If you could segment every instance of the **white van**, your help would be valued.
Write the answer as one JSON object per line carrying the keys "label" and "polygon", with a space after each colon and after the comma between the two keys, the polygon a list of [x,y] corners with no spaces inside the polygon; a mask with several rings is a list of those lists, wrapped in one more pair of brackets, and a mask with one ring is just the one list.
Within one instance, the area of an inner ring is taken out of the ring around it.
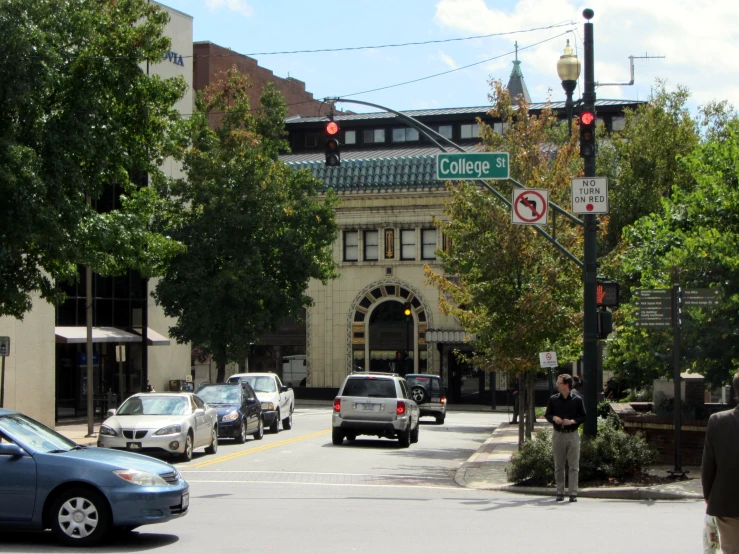
{"label": "white van", "polygon": [[286,356],[282,358],[283,367],[282,376],[282,382],[291,387],[300,386],[306,386],[307,370],[306,359],[306,355],[293,355],[291,356]]}

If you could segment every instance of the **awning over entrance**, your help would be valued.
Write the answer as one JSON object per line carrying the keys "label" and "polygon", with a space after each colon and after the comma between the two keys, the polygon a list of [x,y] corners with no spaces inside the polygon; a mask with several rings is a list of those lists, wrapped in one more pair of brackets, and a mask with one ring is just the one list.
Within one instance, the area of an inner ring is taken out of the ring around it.
{"label": "awning over entrance", "polygon": [[[135,329],[135,333],[112,327],[92,327],[92,343],[141,343],[142,339],[141,333],[141,329]],[[55,327],[55,342],[58,344],[84,344],[87,340],[87,328],[83,326],[71,326],[67,327]],[[147,331],[147,344],[153,346],[161,346],[170,344],[170,340],[149,328]]]}
{"label": "awning over entrance", "polygon": [[425,334],[425,341],[428,343],[467,343],[476,340],[476,335],[471,335],[463,330],[456,330],[428,329]]}

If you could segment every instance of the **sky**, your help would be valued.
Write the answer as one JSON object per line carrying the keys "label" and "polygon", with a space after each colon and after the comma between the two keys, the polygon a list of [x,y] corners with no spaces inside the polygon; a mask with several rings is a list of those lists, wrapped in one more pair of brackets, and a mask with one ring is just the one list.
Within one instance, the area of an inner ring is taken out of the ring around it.
{"label": "sky", "polygon": [[[725,100],[739,108],[739,4],[734,0],[650,0],[594,0],[582,5],[564,0],[315,0],[160,0],[164,4],[194,17],[194,41],[210,41],[251,57],[278,76],[300,79],[315,98],[341,97],[379,104],[397,110],[488,106],[491,78],[508,83],[515,57],[515,42],[519,46],[518,57],[532,101],[565,100],[555,66],[568,40],[583,61],[583,8],[593,9],[595,70],[596,94],[599,99],[648,100],[658,78],[671,90],[681,85],[691,90],[689,106],[693,112],[712,100]],[[316,53],[267,54],[274,52],[352,48],[356,49]],[[630,82],[629,56],[634,56],[634,85],[605,85]],[[337,107],[358,112],[374,111],[366,107],[343,103]],[[368,49],[355,48],[435,41],[421,45]],[[579,98],[584,86],[582,73],[575,98]],[[459,40],[484,35],[497,36]],[[419,79],[416,83],[393,86]]]}

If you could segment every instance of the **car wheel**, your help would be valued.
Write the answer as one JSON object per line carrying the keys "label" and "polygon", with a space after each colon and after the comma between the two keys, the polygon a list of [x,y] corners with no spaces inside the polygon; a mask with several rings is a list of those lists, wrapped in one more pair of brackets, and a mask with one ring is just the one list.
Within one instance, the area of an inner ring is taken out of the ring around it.
{"label": "car wheel", "polygon": [[430,399],[426,388],[420,385],[416,385],[411,388],[411,395],[414,401],[419,405],[426,403]]}
{"label": "car wheel", "polygon": [[217,428],[213,426],[211,433],[211,442],[210,446],[205,448],[205,453],[210,455],[212,454],[216,454],[218,449],[218,443]]}
{"label": "car wheel", "polygon": [[253,433],[253,438],[256,440],[260,440],[263,438],[264,434],[264,426],[262,418],[260,417],[258,421],[258,427],[257,432]]}
{"label": "car wheel", "polygon": [[181,456],[184,462],[191,462],[193,455],[193,439],[192,432],[188,432],[185,440],[185,444],[184,451]]}
{"label": "car wheel", "polygon": [[246,425],[244,421],[242,419],[240,426],[239,432],[235,440],[236,444],[243,444],[246,440]]}
{"label": "car wheel", "polygon": [[274,421],[271,425],[270,428],[270,432],[273,434],[277,434],[280,421],[280,415],[278,410]]}
{"label": "car wheel", "polygon": [[441,415],[434,416],[436,417],[436,423],[440,425],[443,424],[444,424],[445,419],[445,415],[443,414]]}
{"label": "car wheel", "polygon": [[408,448],[411,443],[411,437],[410,422],[408,426],[410,427],[399,433],[398,440],[400,447],[404,448]]}
{"label": "car wheel", "polygon": [[334,428],[333,430],[332,428],[332,443],[335,445],[341,445],[343,442],[344,437],[344,433],[339,429],[338,428]]}
{"label": "car wheel", "polygon": [[80,546],[88,546],[96,544],[102,539],[110,527],[111,519],[107,502],[101,494],[94,490],[75,488],[62,492],[51,505],[48,521],[54,533],[62,544]]}
{"label": "car wheel", "polygon": [[292,409],[291,407],[288,418],[282,420],[283,431],[284,430],[290,430],[292,427]]}
{"label": "car wheel", "polygon": [[417,443],[419,440],[420,425],[420,421],[419,420],[415,429],[411,431],[410,435],[410,439],[411,443]]}

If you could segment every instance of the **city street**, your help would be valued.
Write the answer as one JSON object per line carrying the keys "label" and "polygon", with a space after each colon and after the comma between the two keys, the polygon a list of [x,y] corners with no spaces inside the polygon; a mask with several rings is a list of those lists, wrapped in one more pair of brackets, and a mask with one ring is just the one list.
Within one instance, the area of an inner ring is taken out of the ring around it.
{"label": "city street", "polygon": [[[198,453],[190,464],[176,464],[191,486],[191,511],[186,517],[164,524],[144,527],[98,548],[94,552],[256,552],[301,553],[398,551],[407,552],[494,552],[639,553],[692,554],[700,551],[704,503],[695,501],[647,502],[583,499],[576,504],[556,503],[553,497],[543,498],[460,488],[454,481],[455,471],[490,435],[496,423],[504,421],[507,415],[475,412],[450,412],[443,426],[437,426],[432,418],[423,419],[419,443],[402,450],[392,441],[360,437],[355,443],[332,446],[330,434],[330,407],[316,407],[296,410],[293,429],[239,446],[223,440],[215,457]],[[2,533],[0,552],[75,552],[79,550],[59,547],[50,534]]]}

